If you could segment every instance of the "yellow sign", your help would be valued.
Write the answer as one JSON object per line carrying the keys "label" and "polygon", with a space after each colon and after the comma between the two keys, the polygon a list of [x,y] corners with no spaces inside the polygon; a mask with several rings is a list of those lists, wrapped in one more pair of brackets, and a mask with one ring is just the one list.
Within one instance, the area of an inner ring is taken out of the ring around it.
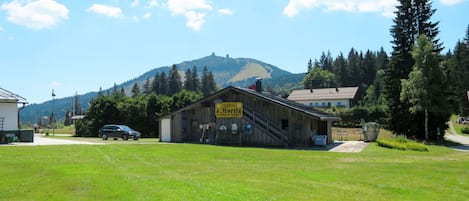
{"label": "yellow sign", "polygon": [[243,114],[243,103],[241,102],[223,102],[221,103],[216,103],[215,106],[215,114],[217,118],[242,118]]}

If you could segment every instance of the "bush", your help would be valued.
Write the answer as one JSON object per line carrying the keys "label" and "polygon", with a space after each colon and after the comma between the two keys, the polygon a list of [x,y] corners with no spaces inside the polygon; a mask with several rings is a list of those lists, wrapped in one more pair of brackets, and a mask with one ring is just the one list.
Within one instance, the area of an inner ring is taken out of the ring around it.
{"label": "bush", "polygon": [[461,132],[467,134],[469,134],[469,127],[465,127],[461,129]]}
{"label": "bush", "polygon": [[380,139],[377,141],[379,146],[393,149],[404,150],[409,150],[425,152],[429,150],[428,149],[426,145],[408,139],[404,136],[398,136],[398,137],[387,139]]}

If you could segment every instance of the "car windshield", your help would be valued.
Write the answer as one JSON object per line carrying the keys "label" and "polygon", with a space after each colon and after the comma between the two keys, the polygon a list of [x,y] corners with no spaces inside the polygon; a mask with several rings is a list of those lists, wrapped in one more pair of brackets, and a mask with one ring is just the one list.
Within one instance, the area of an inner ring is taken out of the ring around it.
{"label": "car windshield", "polygon": [[121,127],[123,131],[132,131],[132,129],[130,127],[122,125],[123,126],[119,126]]}

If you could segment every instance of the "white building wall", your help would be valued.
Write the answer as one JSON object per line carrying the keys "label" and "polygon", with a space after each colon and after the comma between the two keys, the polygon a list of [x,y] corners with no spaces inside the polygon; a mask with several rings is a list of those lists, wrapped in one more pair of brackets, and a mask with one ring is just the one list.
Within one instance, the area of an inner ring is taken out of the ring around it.
{"label": "white building wall", "polygon": [[160,141],[165,142],[171,142],[171,119],[161,119],[160,122]]}
{"label": "white building wall", "polygon": [[0,103],[0,117],[3,117],[4,119],[3,131],[9,131],[18,130],[18,111],[17,104],[16,102],[14,103]]}
{"label": "white building wall", "polygon": [[329,103],[331,107],[332,106],[341,107],[350,108],[350,100],[348,99],[345,99],[341,100],[312,100],[300,101],[296,101],[298,102],[305,105],[315,107],[329,107]]}

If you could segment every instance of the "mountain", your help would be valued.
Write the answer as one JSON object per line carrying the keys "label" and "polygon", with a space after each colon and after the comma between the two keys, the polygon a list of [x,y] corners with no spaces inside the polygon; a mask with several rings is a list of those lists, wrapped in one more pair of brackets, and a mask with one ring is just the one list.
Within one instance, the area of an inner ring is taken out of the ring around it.
{"label": "mountain", "polygon": [[[232,58],[228,56],[222,57],[213,55],[190,61],[185,61],[176,65],[183,79],[184,73],[188,68],[192,69],[196,65],[199,75],[201,75],[204,67],[206,66],[208,70],[212,72],[215,80],[219,87],[223,88],[229,85],[243,87],[247,87],[255,82],[255,79],[259,77],[263,79],[263,87],[284,88],[292,89],[301,87],[301,82],[304,78],[304,74],[293,74],[278,67],[255,59],[247,58]],[[20,118],[23,123],[33,123],[38,121],[42,117],[50,114],[54,109],[58,120],[62,120],[67,110],[71,110],[72,106],[73,96],[49,101],[39,104],[31,104],[22,109],[20,113]],[[141,87],[148,77],[151,81],[156,74],[163,72],[168,73],[171,66],[165,66],[153,69],[137,77],[118,85],[119,88],[124,88],[126,93],[129,94],[132,87],[136,82]],[[81,106],[85,111],[88,107],[88,104],[91,99],[97,96],[98,92],[90,92],[79,96]],[[103,91],[104,93],[112,88]]]}

